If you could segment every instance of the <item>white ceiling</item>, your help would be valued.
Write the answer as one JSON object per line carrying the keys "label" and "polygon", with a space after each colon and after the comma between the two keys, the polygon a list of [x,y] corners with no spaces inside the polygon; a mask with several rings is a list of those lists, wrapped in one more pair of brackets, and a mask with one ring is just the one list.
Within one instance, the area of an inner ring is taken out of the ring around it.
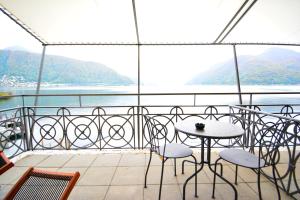
{"label": "white ceiling", "polygon": [[137,30],[139,34],[139,42],[143,44],[168,43],[174,44],[189,43],[213,43],[225,27],[245,2],[245,6],[228,27],[220,39],[228,32],[248,8],[253,5],[222,42],[227,43],[285,43],[300,44],[300,0],[294,0],[248,0],[143,0],[24,0],[0,0],[0,5],[5,13],[9,15],[43,43],[48,44],[97,44],[102,43],[123,44],[138,44],[136,32],[133,1],[135,6],[137,23]]}

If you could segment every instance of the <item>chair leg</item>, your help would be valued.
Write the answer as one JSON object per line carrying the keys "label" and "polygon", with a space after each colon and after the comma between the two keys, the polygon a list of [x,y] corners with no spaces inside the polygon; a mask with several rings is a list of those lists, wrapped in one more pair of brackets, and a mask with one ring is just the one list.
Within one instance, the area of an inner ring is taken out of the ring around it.
{"label": "chair leg", "polygon": [[184,163],[187,161],[185,160],[183,161],[182,162],[182,174],[184,174]]}
{"label": "chair leg", "polygon": [[217,171],[216,167],[218,163],[217,162],[221,159],[222,159],[221,157],[219,158],[215,161],[215,166],[214,171],[211,167],[211,165],[209,165],[209,169],[214,173],[213,188],[212,198],[215,198],[214,193],[215,193],[215,189],[216,175],[221,179],[226,182],[226,183],[230,185],[234,192],[234,199],[237,200],[238,198],[238,193],[234,185],[222,176],[221,175],[217,173]]}
{"label": "chair leg", "polygon": [[[215,196],[215,189],[216,177],[216,173],[215,173],[214,172],[213,182],[213,186],[212,197],[214,200]],[[217,170],[217,165],[219,160],[221,160],[221,158],[219,158],[215,161],[214,170],[216,172]],[[223,174],[222,172],[221,174]]]}
{"label": "chair leg", "polygon": [[[198,197],[197,192],[197,173],[195,176],[195,197],[197,198]],[[197,161],[195,156],[193,155],[191,155],[193,158],[195,162],[195,174],[197,171]]]}
{"label": "chair leg", "polygon": [[261,188],[260,181],[260,174],[261,176],[260,167],[258,170],[258,174],[257,181],[258,187],[259,199],[262,200]]}
{"label": "chair leg", "polygon": [[274,181],[276,188],[278,196],[278,200],[281,200],[281,197],[279,187],[277,181],[276,175],[275,172],[276,168],[273,164],[272,169]]}
{"label": "chair leg", "polygon": [[166,160],[163,158],[162,161],[161,178],[160,181],[159,196],[158,200],[162,199],[161,198],[161,193],[163,180],[164,166],[164,164]]}
{"label": "chair leg", "polygon": [[222,163],[218,163],[219,166],[220,164],[220,173],[222,177],[223,175],[223,167]]}
{"label": "chair leg", "polygon": [[144,186],[144,188],[147,188],[147,176],[149,169],[152,158],[152,152],[150,149],[150,156],[147,168],[145,175]]}
{"label": "chair leg", "polygon": [[204,163],[202,162],[200,163],[201,165],[199,169],[197,169],[197,171],[188,178],[187,179],[184,183],[183,186],[183,200],[185,200],[186,187],[188,183],[193,177],[194,176],[198,174],[203,168],[204,167]]}
{"label": "chair leg", "polygon": [[176,158],[174,158],[174,176],[177,176],[176,169]]}
{"label": "chair leg", "polygon": [[236,165],[235,174],[235,185],[237,185],[237,181],[238,169],[238,165]]}

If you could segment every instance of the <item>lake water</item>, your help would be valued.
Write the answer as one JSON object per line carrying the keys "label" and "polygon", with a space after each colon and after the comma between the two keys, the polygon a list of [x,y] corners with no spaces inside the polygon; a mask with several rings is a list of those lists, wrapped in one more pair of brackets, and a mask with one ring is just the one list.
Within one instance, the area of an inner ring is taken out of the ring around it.
{"label": "lake water", "polygon": [[[38,106],[81,106],[86,106],[137,105],[138,101],[137,96],[83,96],[80,98],[77,96],[48,96],[44,97],[39,97]],[[141,96],[141,105],[192,105],[196,102],[196,105],[216,105],[239,104],[239,100],[238,95],[197,95],[195,98],[194,95],[176,95],[172,96],[166,95],[157,96]],[[41,88],[40,94],[120,94],[137,93],[137,86],[75,86],[58,85],[44,87]],[[230,86],[211,85],[201,86],[185,86],[171,87],[167,86],[163,87],[153,86],[141,86],[141,93],[179,93],[224,92],[236,92],[238,88],[234,85]],[[300,101],[300,95],[291,94],[287,95],[253,95],[253,104],[298,104]],[[241,91],[248,92],[295,92],[300,91],[300,86],[243,86]],[[28,95],[35,94],[35,88],[30,87],[24,88],[0,88],[0,91],[12,92],[13,95]],[[0,102],[0,108],[3,109],[24,105],[21,97],[15,97],[8,100]],[[34,106],[34,97],[25,97],[24,100],[25,105],[30,106]],[[250,95],[243,95],[243,103],[248,104]]]}

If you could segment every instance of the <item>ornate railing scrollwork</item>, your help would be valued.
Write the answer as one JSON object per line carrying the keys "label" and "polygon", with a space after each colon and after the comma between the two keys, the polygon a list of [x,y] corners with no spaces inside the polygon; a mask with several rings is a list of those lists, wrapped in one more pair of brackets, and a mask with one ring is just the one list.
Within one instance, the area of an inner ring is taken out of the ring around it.
{"label": "ornate railing scrollwork", "polygon": [[[291,105],[276,105],[277,115],[260,112],[265,108],[269,108],[271,105],[246,105],[238,108],[221,105],[193,106],[171,106],[110,106],[84,107],[51,107],[47,113],[43,113],[38,109],[49,109],[38,107],[24,107],[5,110],[0,111],[0,116],[8,115],[12,117],[0,118],[0,150],[4,150],[9,157],[13,157],[30,150],[60,150],[83,149],[140,149],[149,148],[149,137],[143,115],[151,115],[164,124],[168,131],[167,142],[178,142],[194,148],[200,147],[201,143],[200,139],[180,133],[175,133],[174,128],[174,124],[179,121],[188,119],[205,120],[212,120],[227,121],[242,127],[246,133],[243,137],[229,140],[213,140],[211,146],[215,148],[233,147],[250,148],[254,153],[261,137],[264,127],[274,126],[277,129],[283,128],[279,125],[284,123],[287,117],[290,121],[298,122],[300,113],[296,112],[296,108]],[[299,123],[295,123],[288,129],[283,146],[284,151],[279,153],[281,159],[288,159],[288,164],[283,166],[284,169],[278,170],[280,186],[291,195],[300,193],[297,175],[295,171],[299,164],[300,150],[299,152],[300,140],[300,128]],[[269,131],[267,136],[272,137],[272,131]],[[271,179],[266,170],[265,175]]]}

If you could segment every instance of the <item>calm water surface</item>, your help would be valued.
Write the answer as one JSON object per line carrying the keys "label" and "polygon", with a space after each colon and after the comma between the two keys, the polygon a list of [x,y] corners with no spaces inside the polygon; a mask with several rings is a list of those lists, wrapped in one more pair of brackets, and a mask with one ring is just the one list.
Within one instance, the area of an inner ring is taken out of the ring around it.
{"label": "calm water surface", "polygon": [[[48,96],[46,97],[39,97],[38,106],[81,106],[94,106],[117,105],[137,105],[137,96],[83,96],[80,98],[77,96]],[[181,95],[171,96],[164,95],[160,96],[141,96],[141,105],[192,105],[196,102],[196,105],[217,105],[238,104],[239,100],[237,95],[197,95],[195,98],[193,94],[187,96]],[[40,94],[116,94],[137,93],[137,86],[113,86],[109,87],[99,86],[62,86],[52,86],[42,87]],[[236,92],[236,86],[228,86],[211,85],[207,86],[191,86],[169,87],[149,87],[141,86],[141,93],[153,92],[158,93],[171,92],[175,93],[190,92]],[[253,104],[296,104],[300,103],[300,95],[253,95]],[[300,86],[245,86],[241,88],[245,92],[291,92],[300,91]],[[18,95],[22,94],[26,95],[35,94],[35,88],[0,88],[0,91],[9,91],[14,95]],[[21,97],[16,97],[8,100],[0,102],[0,108],[3,109],[23,105],[23,101]],[[34,97],[25,97],[24,100],[25,105],[30,106],[34,104]],[[243,95],[243,103],[249,103],[249,95]]]}

